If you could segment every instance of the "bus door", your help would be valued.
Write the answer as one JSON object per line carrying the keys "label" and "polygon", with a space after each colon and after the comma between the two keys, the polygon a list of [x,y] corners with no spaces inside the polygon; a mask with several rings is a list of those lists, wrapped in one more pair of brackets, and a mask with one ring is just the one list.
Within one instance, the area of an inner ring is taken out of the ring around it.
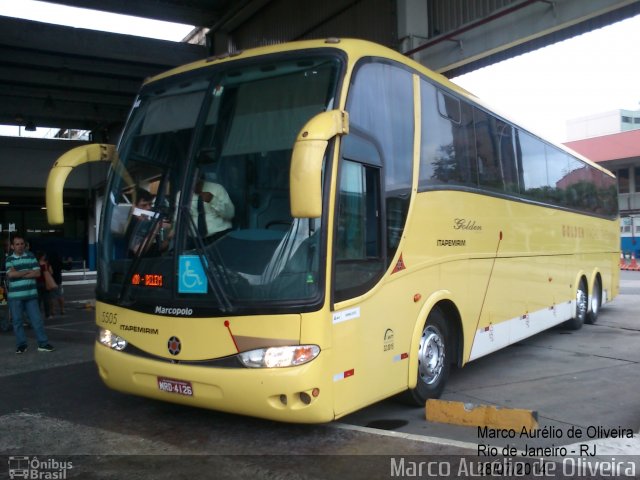
{"label": "bus door", "polygon": [[353,410],[398,391],[407,385],[408,363],[402,343],[409,344],[407,330],[412,330],[415,319],[405,310],[400,291],[402,281],[381,282],[384,276],[391,279],[395,263],[399,261],[400,243],[410,203],[414,164],[415,77],[401,65],[372,58],[362,60],[356,67],[351,80],[346,109],[349,113],[350,133],[343,138],[339,171],[337,214],[334,227],[333,314],[334,377],[336,414]]}
{"label": "bus door", "polygon": [[[343,139],[343,153],[340,165],[334,248],[334,279],[333,298],[335,307],[332,316],[333,327],[335,407],[337,415],[358,408],[364,404],[386,396],[406,385],[408,361],[402,357],[395,337],[404,326],[399,322],[395,290],[400,287],[398,282],[380,285],[373,295],[368,295],[378,284],[388,269],[388,247],[396,235],[400,238],[406,213],[392,211],[398,199],[384,199],[383,176],[379,152],[373,143],[358,135],[357,129],[352,129],[351,134]],[[396,224],[395,219],[402,220]]]}

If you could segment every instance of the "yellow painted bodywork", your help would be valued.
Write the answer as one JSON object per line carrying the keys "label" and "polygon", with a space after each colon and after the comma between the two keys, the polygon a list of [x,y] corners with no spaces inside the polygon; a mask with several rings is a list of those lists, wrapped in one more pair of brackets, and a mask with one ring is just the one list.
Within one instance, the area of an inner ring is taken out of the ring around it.
{"label": "yellow painted bodywork", "polygon": [[[150,355],[183,361],[199,361],[225,357],[239,353],[233,340],[252,339],[252,344],[260,343],[264,346],[283,344],[283,340],[288,345],[297,345],[300,337],[300,315],[255,316],[243,317],[196,318],[166,316],[147,314],[98,302],[96,302],[96,325],[114,332]],[[170,355],[167,348],[167,340],[174,336],[180,337],[183,347],[178,358]]]}
{"label": "yellow painted bodywork", "polygon": [[[114,389],[168,401],[290,422],[326,422],[416,385],[417,364],[416,352],[422,329],[429,312],[437,305],[448,304],[457,315],[449,320],[461,331],[460,365],[468,362],[477,330],[575,299],[578,280],[584,275],[590,293],[598,276],[609,301],[618,294],[618,222],[469,192],[455,191],[417,192],[420,127],[418,75],[414,78],[415,110],[414,180],[407,222],[398,251],[382,280],[365,295],[331,305],[331,285],[327,281],[325,303],[318,311],[296,315],[236,317],[204,319],[164,317],[133,312],[97,303],[97,323],[161,360],[125,354],[96,344],[95,356],[102,379]],[[276,369],[241,369],[171,363],[166,341],[177,335],[185,346],[178,360],[203,360],[233,355],[237,351],[224,320],[229,320],[232,334],[250,339],[250,344],[280,345],[285,340],[295,344],[317,344],[322,351],[316,359],[302,366]],[[478,103],[477,99],[439,75],[390,50],[364,41],[344,40],[338,43],[311,41],[253,49],[232,58],[211,59],[184,66],[148,80],[153,81],[220,62],[301,49],[330,48],[343,50],[348,61],[343,85],[348,86],[355,63],[362,57],[377,56],[394,60]],[[159,391],[157,376],[192,382],[195,394],[190,397]],[[327,258],[332,258],[332,238],[336,188],[335,180],[328,194],[328,214],[324,227],[329,231]],[[122,324],[157,329],[157,335],[119,329]],[[320,392],[308,405],[301,401],[300,392],[310,393],[316,387]],[[343,88],[334,108],[345,109],[347,88]],[[325,173],[337,179],[338,162],[331,162],[333,170]],[[331,261],[326,264],[325,278],[332,279]],[[339,154],[340,140],[336,140],[332,155]]]}
{"label": "yellow painted bodywork", "polygon": [[[249,337],[265,346],[282,344],[283,339],[289,344],[297,344],[300,337],[301,315],[263,316],[216,318],[175,318],[143,314],[97,302],[96,307],[97,324],[123,337],[132,345],[149,354],[148,358],[114,351],[96,342],[95,358],[101,378],[112,389],[171,402],[235,413],[247,414],[291,422],[325,422],[333,419],[331,384],[323,373],[327,371],[331,362],[331,350],[326,348],[313,362],[294,368],[270,369],[253,369],[214,367],[206,365],[172,363],[172,361],[207,360],[233,355],[237,352],[229,330],[237,337]],[[185,396],[161,391],[158,387],[158,377],[191,382],[194,396]],[[180,339],[183,348],[177,356],[170,355],[167,346],[168,341],[173,335]],[[309,404],[303,402],[300,395],[303,391],[312,399]],[[134,325],[143,328],[138,333],[130,329]],[[312,391],[318,388],[319,395],[313,398]],[[229,321],[229,329],[223,324]],[[282,396],[286,397],[286,404],[282,400]],[[317,339],[323,335],[313,335]]]}
{"label": "yellow painted bodywork", "polygon": [[312,118],[302,129],[296,139],[291,158],[290,177],[290,195],[291,215],[296,218],[319,218],[322,213],[322,166],[329,140],[335,136],[348,134],[348,115],[345,111],[334,110],[321,113]]}
{"label": "yellow painted bodywork", "polygon": [[[363,406],[363,396],[368,395],[368,403],[413,386],[417,377],[417,348],[424,323],[433,307],[442,302],[452,303],[459,312],[463,337],[460,364],[468,362],[477,330],[575,300],[578,279],[585,276],[591,293],[596,275],[600,276],[608,301],[618,294],[617,233],[616,222],[469,193],[440,191],[417,194],[400,249],[405,269],[393,274],[388,272],[384,280],[364,296],[341,303],[336,309],[360,308],[360,319],[334,325],[335,362],[341,364],[336,370],[355,367],[356,375],[336,388],[336,410],[341,414]],[[482,230],[455,230],[459,219],[475,222]],[[393,348],[385,351],[384,335],[391,328],[395,337]],[[465,247],[438,246],[438,240],[464,240]],[[580,225],[584,238],[573,238],[572,227]],[[406,361],[392,361],[395,355],[409,353]],[[570,319],[558,317],[557,323]]]}

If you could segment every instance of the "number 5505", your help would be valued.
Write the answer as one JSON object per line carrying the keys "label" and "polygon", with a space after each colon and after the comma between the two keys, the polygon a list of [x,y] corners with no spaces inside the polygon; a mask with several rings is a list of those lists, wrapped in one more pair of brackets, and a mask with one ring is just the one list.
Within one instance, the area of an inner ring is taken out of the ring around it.
{"label": "number 5505", "polygon": [[117,324],[117,313],[109,312],[102,312],[102,319],[103,323],[110,324]]}

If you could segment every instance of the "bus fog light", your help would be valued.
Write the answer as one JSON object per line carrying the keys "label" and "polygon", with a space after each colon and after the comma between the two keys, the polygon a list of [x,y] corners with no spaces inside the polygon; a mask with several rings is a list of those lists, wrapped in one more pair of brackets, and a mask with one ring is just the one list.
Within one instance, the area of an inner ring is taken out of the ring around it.
{"label": "bus fog light", "polygon": [[98,335],[98,340],[101,344],[118,351],[122,351],[126,348],[127,344],[126,340],[113,333],[112,331],[106,329],[100,328]]}
{"label": "bus fog light", "polygon": [[239,354],[239,358],[246,367],[257,368],[274,368],[287,367],[301,365],[310,361],[317,357],[320,352],[320,348],[316,345],[301,345],[297,346],[273,347],[248,351]]}
{"label": "bus fog light", "polygon": [[309,394],[305,392],[300,392],[299,397],[300,395],[300,399],[305,405],[309,405],[311,402],[311,398]]}

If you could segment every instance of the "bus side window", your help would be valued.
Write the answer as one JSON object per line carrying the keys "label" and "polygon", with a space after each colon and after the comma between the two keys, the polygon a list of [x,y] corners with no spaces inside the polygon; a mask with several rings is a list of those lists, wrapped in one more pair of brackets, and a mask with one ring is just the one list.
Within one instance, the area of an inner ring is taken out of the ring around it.
{"label": "bus side window", "polygon": [[526,197],[540,201],[545,201],[547,197],[546,193],[548,188],[547,169],[544,143],[537,138],[523,131],[518,131],[518,147],[522,171],[523,186],[521,192]]}
{"label": "bus side window", "polygon": [[473,116],[473,109],[471,105],[435,87],[423,79],[421,85],[422,137],[419,183],[421,189],[442,185],[466,185],[477,186],[477,170],[475,136]]}
{"label": "bus side window", "polygon": [[386,245],[386,267],[390,265],[399,247],[406,221],[413,177],[413,135],[414,131],[412,73],[400,65],[371,59],[358,64],[347,103],[351,132],[357,131],[380,151],[375,163],[372,156],[365,159],[350,157],[345,153],[345,158],[355,159],[369,164],[380,165],[382,209],[381,214],[381,223],[384,233]]}
{"label": "bus side window", "polygon": [[545,144],[548,184],[547,201],[553,204],[563,206],[570,206],[565,191],[567,184],[567,180],[566,176],[569,169],[569,156],[565,153]]}
{"label": "bus side window", "polygon": [[517,167],[513,142],[512,127],[494,116],[478,108],[474,108],[474,118],[476,145],[478,185],[482,188],[519,194]]}

